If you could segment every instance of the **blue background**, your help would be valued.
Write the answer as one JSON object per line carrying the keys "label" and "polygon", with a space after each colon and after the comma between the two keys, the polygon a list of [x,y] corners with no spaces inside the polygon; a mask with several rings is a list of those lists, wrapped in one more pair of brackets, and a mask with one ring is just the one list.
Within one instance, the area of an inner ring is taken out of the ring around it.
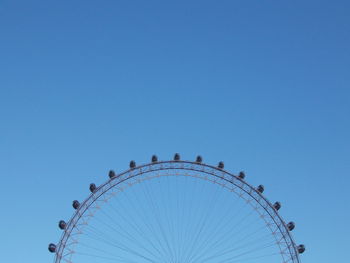
{"label": "blue background", "polygon": [[47,244],[59,240],[58,219],[68,219],[72,212],[71,200],[87,197],[89,182],[103,183],[110,168],[120,171],[127,169],[129,160],[134,159],[139,163],[147,163],[154,152],[163,160],[172,158],[174,152],[180,152],[183,159],[193,159],[200,153],[210,165],[223,159],[228,170],[235,172],[243,170],[247,173],[247,180],[254,185],[264,183],[269,200],[282,202],[281,216],[298,224],[293,234],[298,243],[305,243],[308,250],[302,257],[302,262],[347,262],[350,239],[349,220],[350,125],[349,121],[350,83],[350,5],[348,1],[92,1],[30,1],[2,0],[0,4],[0,128],[1,224],[0,249],[2,262],[50,262],[54,256],[47,251]]}

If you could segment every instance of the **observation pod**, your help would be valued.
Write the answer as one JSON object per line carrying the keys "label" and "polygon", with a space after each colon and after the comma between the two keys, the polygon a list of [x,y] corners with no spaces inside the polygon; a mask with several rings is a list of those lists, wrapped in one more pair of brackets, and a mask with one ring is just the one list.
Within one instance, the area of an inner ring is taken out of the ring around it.
{"label": "observation pod", "polygon": [[221,169],[225,168],[224,167],[224,162],[220,161],[218,164],[218,168]]}
{"label": "observation pod", "polygon": [[295,228],[295,223],[293,222],[289,222],[287,225],[288,230],[291,231]]}
{"label": "observation pod", "polygon": [[91,183],[89,187],[90,192],[93,193],[95,192],[97,188],[95,184],[93,183]]}
{"label": "observation pod", "polygon": [[179,153],[175,153],[174,157],[174,161],[180,161],[180,154]]}
{"label": "observation pod", "polygon": [[78,209],[80,205],[79,201],[75,200],[74,200],[72,204],[72,205],[74,209]]}
{"label": "observation pod", "polygon": [[259,185],[257,188],[257,190],[258,192],[263,193],[264,191],[264,186],[263,185]]}
{"label": "observation pod", "polygon": [[155,155],[153,155],[151,159],[152,163],[154,163],[158,162],[158,157]]}
{"label": "observation pod", "polygon": [[111,179],[115,177],[116,175],[114,171],[112,170],[110,170],[108,176],[109,174],[109,178],[111,178]]}
{"label": "observation pod", "polygon": [[66,222],[64,220],[60,220],[58,224],[58,225],[61,230],[65,230],[66,226]]}
{"label": "observation pod", "polygon": [[298,245],[297,250],[298,248],[298,253],[301,254],[305,252],[305,246],[303,244],[299,244],[301,245]]}
{"label": "observation pod", "polygon": [[130,169],[134,169],[136,167],[136,163],[133,159],[132,162],[131,160],[129,165]]}
{"label": "observation pod", "polygon": [[245,174],[242,170],[241,173],[240,171],[238,176],[240,179],[244,179],[245,178]]}
{"label": "observation pod", "polygon": [[275,202],[273,206],[275,210],[277,210],[278,211],[281,207],[281,203],[279,202]]}
{"label": "observation pod", "polygon": [[196,158],[196,163],[202,163],[202,158],[199,154]]}
{"label": "observation pod", "polygon": [[51,253],[55,253],[56,251],[56,245],[52,243],[50,243],[48,247],[48,249]]}

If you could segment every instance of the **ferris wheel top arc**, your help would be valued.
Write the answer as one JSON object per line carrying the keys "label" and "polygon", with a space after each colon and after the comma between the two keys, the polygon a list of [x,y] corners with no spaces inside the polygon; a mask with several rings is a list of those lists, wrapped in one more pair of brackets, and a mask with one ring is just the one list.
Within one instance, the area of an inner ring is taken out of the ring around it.
{"label": "ferris wheel top arc", "polygon": [[[265,189],[263,185],[253,187],[245,181],[245,173],[241,171],[237,176],[225,170],[224,169],[224,162],[220,161],[217,166],[215,166],[203,163],[203,158],[199,154],[194,161],[181,160],[180,153],[175,153],[173,159],[174,160],[160,161],[156,155],[151,156],[151,163],[143,164],[138,166],[134,160],[130,161],[128,170],[117,174],[111,169],[108,174],[109,180],[100,186],[97,186],[93,183],[91,183],[89,189],[92,194],[81,203],[75,199],[72,203],[75,212],[71,219],[67,222],[60,220],[58,226],[63,232],[62,238],[58,244],[50,243],[48,247],[49,252],[57,254],[55,262],[61,262],[60,259],[65,246],[64,242],[67,241],[75,224],[95,200],[114,186],[105,187],[115,180],[120,180],[116,184],[127,180],[132,177],[135,177],[150,171],[156,171],[176,169],[192,170],[209,174],[231,183],[235,180],[239,181],[244,185],[248,187],[249,191],[242,189],[249,195],[256,199],[253,195],[254,194],[260,197],[270,207],[263,207],[270,216],[272,217],[276,216],[276,219],[282,224],[278,227],[283,233],[282,237],[289,240],[288,250],[295,251],[295,261],[292,255],[291,262],[300,262],[298,255],[305,252],[305,246],[302,244],[296,245],[290,233],[295,227],[295,223],[293,222],[286,223],[278,213],[278,211],[281,207],[281,203],[277,201],[273,204],[271,203],[262,195]],[[207,167],[216,173],[207,171]],[[218,171],[223,174],[219,176]],[[286,229],[286,231],[280,229],[282,228]],[[126,175],[130,176],[123,178]],[[232,178],[226,177],[227,175]],[[133,174],[134,171],[138,171]],[[157,167],[152,166],[157,165]]]}

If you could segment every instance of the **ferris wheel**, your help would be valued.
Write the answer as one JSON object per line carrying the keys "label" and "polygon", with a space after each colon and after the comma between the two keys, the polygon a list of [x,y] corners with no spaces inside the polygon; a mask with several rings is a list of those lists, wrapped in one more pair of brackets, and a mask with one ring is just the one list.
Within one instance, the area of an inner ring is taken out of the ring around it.
{"label": "ferris wheel", "polygon": [[101,185],[90,184],[90,194],[83,202],[73,201],[72,205],[75,211],[69,221],[60,220],[58,226],[63,232],[58,243],[49,245],[48,250],[55,254],[54,263],[109,263],[113,262],[134,263],[285,263],[301,263],[299,254],[305,251],[304,245],[296,245],[290,232],[296,227],[293,222],[286,223],[278,213],[282,205],[278,202],[271,203],[263,196],[264,188],[261,184],[255,188],[245,181],[245,175],[242,171],[236,175],[225,170],[223,161],[216,166],[204,164],[200,155],[193,161],[182,161],[179,154],[175,154],[173,160],[160,162],[154,154],[149,164],[136,166],[135,161],[131,161],[129,170],[121,173],[109,172],[109,179]]}

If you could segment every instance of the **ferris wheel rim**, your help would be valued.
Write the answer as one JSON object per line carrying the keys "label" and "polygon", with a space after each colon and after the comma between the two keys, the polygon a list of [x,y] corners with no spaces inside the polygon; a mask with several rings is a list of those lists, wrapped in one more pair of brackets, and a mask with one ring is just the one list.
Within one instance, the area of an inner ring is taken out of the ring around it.
{"label": "ferris wheel rim", "polygon": [[[219,167],[196,161],[177,160],[159,161],[151,161],[153,162],[136,166],[135,162],[130,164],[130,169],[124,171],[111,177],[104,183],[95,189],[76,209],[66,226],[58,244],[57,250],[55,252],[55,257],[54,262],[57,263],[61,262],[66,244],[76,224],[90,207],[94,203],[103,195],[116,186],[130,179],[150,172],[176,170],[194,171],[216,177],[229,183],[234,185],[238,188],[242,190],[251,197],[263,208],[274,222],[286,243],[288,248],[291,262],[300,263],[298,248],[284,220],[268,199],[256,188],[251,185],[242,178],[224,169],[222,161],[218,166]],[[269,207],[264,207],[252,194],[258,195]],[[242,186],[233,182],[234,180],[241,183]],[[249,191],[243,189],[244,186],[248,187]],[[230,179],[223,177],[225,176],[231,177]],[[215,173],[215,172],[223,175],[221,176]]]}

